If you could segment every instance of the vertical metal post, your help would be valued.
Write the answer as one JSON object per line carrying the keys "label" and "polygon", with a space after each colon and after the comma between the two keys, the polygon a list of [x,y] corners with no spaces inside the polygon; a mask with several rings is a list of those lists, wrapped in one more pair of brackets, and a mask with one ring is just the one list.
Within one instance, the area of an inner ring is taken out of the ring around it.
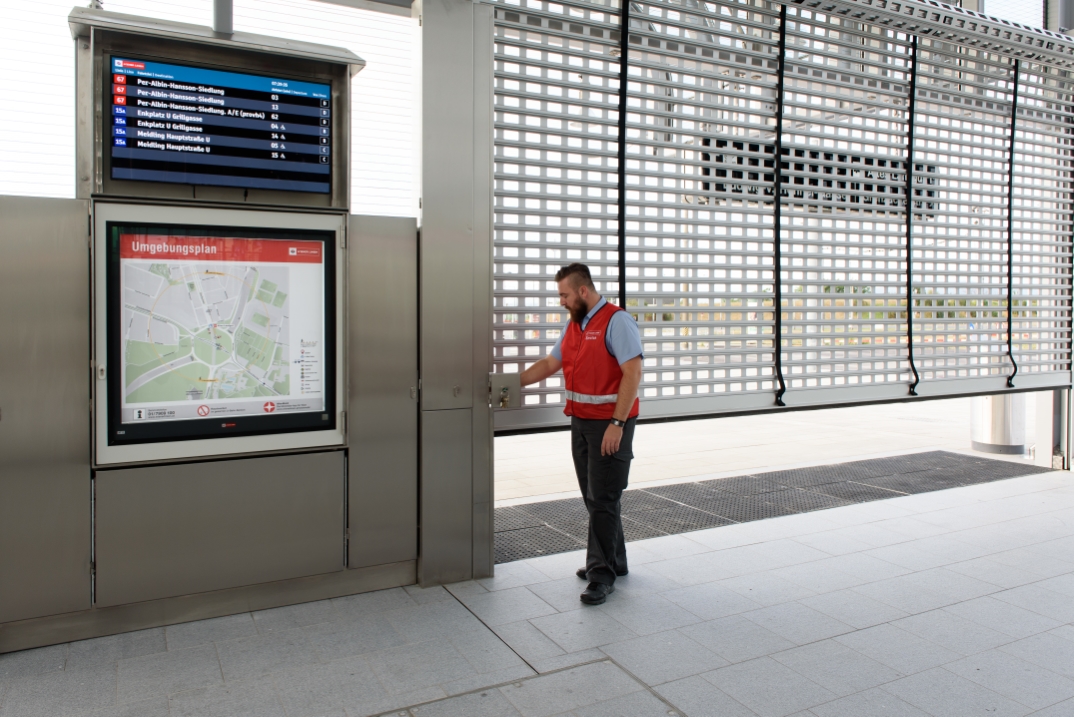
{"label": "vertical metal post", "polygon": [[784,89],[787,13],[786,4],[780,7],[780,32],[778,42],[778,58],[776,96],[776,119],[774,153],[774,190],[773,245],[774,252],[773,267],[773,297],[774,327],[773,346],[776,377],[779,385],[775,398],[777,406],[784,406],[783,396],[787,390],[782,367],[782,306],[781,261],[781,200],[783,180],[782,171],[782,139],[784,104]]}
{"label": "vertical metal post", "polygon": [[219,34],[226,35],[232,35],[234,31],[233,26],[233,0],[214,0],[213,31]]}
{"label": "vertical metal post", "polygon": [[626,308],[627,297],[626,278],[626,204],[627,200],[626,181],[626,164],[628,73],[630,15],[631,0],[621,0],[620,25],[620,60],[618,110],[617,167],[618,199],[617,216],[618,232],[618,303],[621,308]]}
{"label": "vertical metal post", "polygon": [[918,58],[918,39],[916,35],[911,37],[911,65],[909,85],[907,148],[906,161],[906,259],[907,327],[909,365],[915,379],[909,388],[910,395],[917,396],[916,389],[921,380],[915,364],[913,337],[913,304],[912,281],[913,271],[912,267],[913,197],[915,124],[916,81]]}
{"label": "vertical metal post", "polygon": [[1014,210],[1013,206],[1014,192],[1014,167],[1018,93],[1019,87],[1020,61],[1016,59],[1013,66],[1014,74],[1014,81],[1012,97],[1011,122],[1008,169],[1007,241],[1007,345],[1009,358],[1013,366],[1013,370],[1006,383],[1008,388],[1014,388],[1014,379],[1018,372],[1018,368],[1013,351],[1013,226]]}

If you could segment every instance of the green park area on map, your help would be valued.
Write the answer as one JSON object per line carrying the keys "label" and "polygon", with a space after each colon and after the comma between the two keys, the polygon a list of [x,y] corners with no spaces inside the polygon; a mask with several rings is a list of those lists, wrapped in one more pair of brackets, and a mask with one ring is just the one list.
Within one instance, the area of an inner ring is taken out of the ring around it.
{"label": "green park area on map", "polygon": [[196,400],[288,396],[290,389],[290,371],[287,267],[221,264],[129,262],[124,268],[124,324],[128,327],[124,345],[124,377],[126,404],[161,403]]}

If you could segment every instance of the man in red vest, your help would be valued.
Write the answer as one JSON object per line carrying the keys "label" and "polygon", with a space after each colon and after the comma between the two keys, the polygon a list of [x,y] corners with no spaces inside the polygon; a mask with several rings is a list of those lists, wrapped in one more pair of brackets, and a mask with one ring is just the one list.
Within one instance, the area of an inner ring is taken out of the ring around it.
{"label": "man in red vest", "polygon": [[565,414],[571,417],[572,452],[580,488],[590,517],[586,566],[577,571],[578,576],[589,581],[580,601],[592,605],[601,604],[614,589],[615,577],[627,574],[626,550],[621,518],[620,497],[628,482],[634,428],[639,409],[637,395],[642,373],[642,346],[636,322],[627,312],[603,299],[595,289],[588,266],[574,262],[556,273],[561,305],[568,309],[571,317],[551,353],[525,370],[520,377],[521,385],[535,384],[563,368],[566,401]]}

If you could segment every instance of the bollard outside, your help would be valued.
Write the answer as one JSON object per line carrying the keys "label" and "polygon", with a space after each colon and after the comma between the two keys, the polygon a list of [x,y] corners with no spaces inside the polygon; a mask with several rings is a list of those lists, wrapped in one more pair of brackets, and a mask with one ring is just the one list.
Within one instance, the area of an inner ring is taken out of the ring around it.
{"label": "bollard outside", "polygon": [[1025,453],[1026,430],[1026,408],[1025,393],[987,396],[979,396],[971,398],[971,436],[972,448],[979,451],[998,454],[1021,455]]}

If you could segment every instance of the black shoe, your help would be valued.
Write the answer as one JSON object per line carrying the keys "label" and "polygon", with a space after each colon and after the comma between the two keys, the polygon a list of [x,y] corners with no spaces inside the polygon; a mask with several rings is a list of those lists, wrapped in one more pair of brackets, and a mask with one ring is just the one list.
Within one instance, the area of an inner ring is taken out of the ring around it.
{"label": "black shoe", "polygon": [[[583,580],[587,580],[587,570],[584,566],[583,568],[579,568],[576,572],[576,576]],[[629,571],[625,570],[621,572],[616,571],[616,576],[621,577],[628,575]]]}
{"label": "black shoe", "polygon": [[582,602],[588,605],[598,605],[604,603],[607,596],[614,591],[614,586],[594,582],[590,582],[585,591],[581,594],[580,598]]}

